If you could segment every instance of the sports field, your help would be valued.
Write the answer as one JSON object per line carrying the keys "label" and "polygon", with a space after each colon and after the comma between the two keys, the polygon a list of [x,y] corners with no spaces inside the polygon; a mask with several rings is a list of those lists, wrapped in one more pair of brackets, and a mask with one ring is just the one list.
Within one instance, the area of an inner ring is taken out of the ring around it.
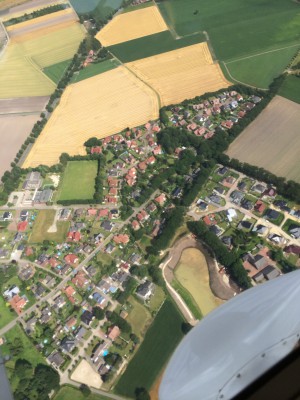
{"label": "sports field", "polygon": [[132,40],[109,47],[109,51],[122,61],[124,63],[152,56],[166,52],[178,49],[205,41],[205,36],[201,33],[195,35],[189,36],[175,40],[171,33],[168,31],[164,31],[159,33]]}
{"label": "sports field", "polygon": [[72,80],[71,78],[71,83],[73,83],[81,81],[110,70],[115,68],[121,64],[116,60],[114,59],[110,59],[97,63],[88,65],[88,66],[80,70],[77,74],[73,75]]}
{"label": "sports field", "polygon": [[57,232],[51,233],[47,232],[54,222],[54,219],[56,214],[56,210],[41,210],[38,215],[35,221],[32,232],[29,238],[29,243],[41,243],[46,240],[54,241],[60,243],[65,241],[70,224],[68,221],[60,221],[56,222]]}
{"label": "sports field", "polygon": [[43,96],[51,94],[55,90],[55,85],[50,78],[43,74],[42,69],[49,66],[72,58],[84,36],[84,32],[81,26],[77,22],[73,22],[66,27],[57,26],[37,31],[11,40],[8,47],[0,61],[0,98],[22,97],[33,96]]}
{"label": "sports field", "polygon": [[293,46],[277,51],[272,51],[260,55],[247,57],[242,59],[226,63],[226,66],[230,72],[230,78],[243,83],[245,82],[250,85],[263,89],[267,89],[273,79],[279,75],[287,66],[297,50],[298,46]]}
{"label": "sports field", "polygon": [[149,390],[162,369],[165,365],[178,344],[183,337],[181,326],[184,321],[178,310],[170,300],[166,300],[156,317],[150,328],[146,333],[145,338],[138,351],[115,387],[116,392],[122,395],[130,397],[134,397],[135,388],[143,387]]}
{"label": "sports field", "polygon": [[300,137],[299,133],[300,119],[300,105],[277,95],[260,115],[249,125],[235,141],[231,144],[227,153],[230,157],[239,159],[241,161],[264,168],[275,174],[300,183],[300,166],[299,159]]}
{"label": "sports field", "polygon": [[62,152],[66,152],[71,155],[80,154],[85,154],[84,142],[92,136],[102,138],[121,131],[127,127],[135,127],[154,119],[158,118],[158,100],[156,94],[146,85],[139,80],[124,67],[119,67],[75,84],[69,85],[63,94],[59,105],[55,110],[43,131],[36,141],[23,166],[27,167],[42,164],[51,165],[57,163]]}
{"label": "sports field", "polygon": [[131,12],[120,14],[115,17],[106,25],[100,31],[96,36],[96,37],[101,43],[105,47],[113,45],[160,32],[164,31],[168,29],[157,7],[153,6],[135,10]]}
{"label": "sports field", "polygon": [[213,62],[210,52],[206,43],[201,43],[140,60],[125,64],[141,79],[158,92],[160,96],[162,105],[166,105],[178,103],[186,99],[189,99],[207,92],[213,92],[230,85],[225,79],[218,64]]}
{"label": "sports field", "polygon": [[279,91],[279,94],[284,97],[297,103],[300,104],[300,77],[298,77],[294,75],[289,75],[285,80],[282,86]]}
{"label": "sports field", "polygon": [[210,288],[209,279],[208,268],[205,257],[198,249],[191,248],[183,251],[177,267],[175,271],[175,277],[179,282],[192,296],[204,316],[217,307],[223,302],[214,296]]}
{"label": "sports field", "polygon": [[57,84],[63,76],[71,61],[72,60],[66,60],[50,66],[43,69],[43,71],[53,82]]}
{"label": "sports field", "polygon": [[95,191],[95,179],[97,175],[98,164],[97,161],[71,161],[67,163],[62,182],[57,199],[58,200],[88,200],[92,199]]}

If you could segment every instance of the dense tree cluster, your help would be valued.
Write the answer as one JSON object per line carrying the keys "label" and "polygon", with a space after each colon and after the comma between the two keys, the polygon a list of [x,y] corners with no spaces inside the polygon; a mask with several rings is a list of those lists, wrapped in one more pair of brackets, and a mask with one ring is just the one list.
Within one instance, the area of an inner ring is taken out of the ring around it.
{"label": "dense tree cluster", "polygon": [[128,322],[115,312],[113,311],[106,311],[106,317],[111,324],[114,325],[118,326],[121,331],[125,333],[130,334],[132,329],[131,330],[131,326]]}
{"label": "dense tree cluster", "polygon": [[26,13],[23,15],[19,17],[12,18],[7,21],[4,22],[4,25],[7,26],[13,25],[29,20],[59,11],[63,10],[70,7],[69,4],[65,3],[63,4],[58,4],[46,7],[42,9],[34,11],[33,12],[28,14]]}

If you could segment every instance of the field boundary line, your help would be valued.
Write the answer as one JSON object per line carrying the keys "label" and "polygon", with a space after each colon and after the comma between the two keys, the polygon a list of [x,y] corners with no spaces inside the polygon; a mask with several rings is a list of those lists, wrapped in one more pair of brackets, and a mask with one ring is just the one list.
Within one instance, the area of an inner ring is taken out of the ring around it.
{"label": "field boundary line", "polygon": [[268,89],[256,87],[246,83],[238,80],[233,77],[230,72],[225,62],[223,60],[222,62],[225,68],[228,75],[232,81],[246,86],[250,87],[254,89],[258,89],[263,91],[267,91]]}
{"label": "field boundary line", "polygon": [[[240,61],[247,59],[256,57],[262,55],[275,52],[284,50],[289,48],[296,47],[300,47],[300,42],[298,43],[293,45],[287,46],[281,48],[270,50],[263,52],[258,53],[248,56],[244,57],[229,61],[226,62],[226,64],[228,64]],[[222,62],[225,64],[225,61]]]}
{"label": "field boundary line", "polygon": [[159,13],[163,19],[165,23],[168,28],[169,31],[175,40],[181,39],[183,37],[179,35],[178,34],[175,29],[175,28],[170,26],[170,25],[167,21],[163,16],[161,12],[160,11],[158,4],[157,5],[156,0],[153,0],[154,5],[155,5],[158,10]]}
{"label": "field boundary line", "polygon": [[28,56],[23,57],[29,62],[36,71],[40,73],[56,88],[56,84],[44,73],[42,68],[30,57]]}

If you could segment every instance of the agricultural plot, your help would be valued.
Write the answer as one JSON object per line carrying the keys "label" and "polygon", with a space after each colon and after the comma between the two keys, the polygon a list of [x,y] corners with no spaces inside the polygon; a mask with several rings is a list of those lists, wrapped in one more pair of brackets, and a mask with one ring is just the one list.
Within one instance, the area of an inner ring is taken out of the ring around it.
{"label": "agricultural plot", "polygon": [[70,0],[70,2],[78,14],[85,14],[93,11],[93,15],[100,20],[105,18],[110,15],[122,5],[122,0],[108,0],[110,1],[104,0]]}
{"label": "agricultural plot", "polygon": [[76,74],[73,76],[71,82],[73,83],[78,82],[82,80],[87,79],[94,76],[110,70],[115,68],[121,64],[116,60],[114,59],[110,59],[97,63],[88,65],[88,66],[81,70]]}
{"label": "agricultural plot", "polygon": [[67,152],[71,155],[80,154],[85,154],[84,142],[92,136],[102,138],[118,132],[128,127],[133,127],[141,125],[150,120],[158,118],[158,100],[156,95],[149,87],[139,80],[124,67],[119,67],[112,70],[68,86],[63,95],[59,105],[55,110],[43,131],[36,141],[23,166],[36,166],[40,164],[51,165],[57,163],[62,152]]}
{"label": "agricultural plot", "polygon": [[210,52],[206,43],[201,43],[158,55],[126,64],[139,78],[157,91],[160,96],[162,105],[166,105],[178,103],[186,99],[189,99],[207,92],[213,92],[230,85],[225,79],[218,64],[213,62]]}
{"label": "agricultural plot", "polygon": [[290,75],[288,76],[287,76],[282,86],[279,91],[279,94],[284,97],[297,103],[300,104],[300,77],[298,77],[294,75]]}
{"label": "agricultural plot", "polygon": [[71,61],[72,60],[66,60],[50,66],[45,68],[44,68],[43,72],[55,83],[58,84],[58,83],[63,76]]}
{"label": "agricultural plot", "polygon": [[297,50],[298,46],[299,45],[293,46],[280,50],[276,50],[269,52],[263,53],[259,55],[246,57],[238,60],[227,62],[226,67],[230,72],[230,78],[237,81],[251,85],[258,88],[267,89],[273,79],[279,75],[287,66]]}
{"label": "agricultural plot", "polygon": [[94,187],[97,174],[98,165],[97,161],[72,161],[67,164],[65,171],[63,179],[59,193],[57,197],[58,200],[88,200],[92,199],[95,191]]}
{"label": "agricultural plot", "polygon": [[10,164],[13,160],[15,156],[31,131],[32,128],[38,118],[38,115],[0,115],[0,178],[6,170],[10,169]]}
{"label": "agricultural plot", "polygon": [[181,315],[172,302],[168,299],[163,305],[150,328],[147,332],[144,340],[137,353],[131,361],[125,372],[121,377],[115,388],[116,392],[127,397],[134,397],[135,388],[143,387],[149,390],[183,336],[181,325],[184,321]]}
{"label": "agricultural plot", "polygon": [[230,146],[227,153],[230,157],[238,159],[243,162],[262,167],[278,176],[282,176],[289,180],[300,182],[300,171],[299,154],[300,138],[299,134],[300,118],[300,105],[277,95],[266,108],[242,133]]}
{"label": "agricultural plot", "polygon": [[109,46],[160,32],[164,31],[168,29],[157,7],[156,6],[152,6],[121,14],[118,15],[111,20],[96,36],[103,46]]}
{"label": "agricultural plot", "polygon": [[133,40],[111,46],[109,46],[109,51],[124,63],[148,57],[178,49],[205,41],[205,36],[201,33],[200,33],[175,40],[170,31],[165,31]]}
{"label": "agricultural plot", "polygon": [[84,36],[83,28],[76,22],[72,22],[65,28],[64,24],[48,28],[17,37],[11,40],[0,62],[0,98],[5,98],[35,96],[45,96],[51,94],[54,90],[56,86],[42,71],[43,68],[72,58]]}

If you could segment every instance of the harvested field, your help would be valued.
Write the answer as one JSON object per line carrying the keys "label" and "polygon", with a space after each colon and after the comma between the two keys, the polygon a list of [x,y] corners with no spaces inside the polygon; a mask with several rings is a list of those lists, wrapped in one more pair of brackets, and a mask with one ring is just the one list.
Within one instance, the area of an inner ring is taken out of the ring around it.
{"label": "harvested field", "polygon": [[209,276],[207,263],[204,254],[197,249],[191,248],[183,251],[178,265],[175,271],[175,277],[179,282],[192,296],[204,316],[217,307],[223,302],[214,296],[211,290],[209,282]]}
{"label": "harvested field", "polygon": [[0,178],[6,170],[10,169],[10,163],[13,161],[16,154],[30,133],[33,126],[38,118],[38,115],[32,115],[20,116],[12,115],[13,116],[5,115],[0,115]]}
{"label": "harvested field", "polygon": [[218,64],[213,62],[210,52],[206,43],[200,43],[191,46],[139,60],[126,64],[141,80],[145,82],[159,93],[162,105],[166,105],[178,103],[186,99],[189,99],[207,92],[213,92],[230,85],[225,79]]}
{"label": "harvested field", "polygon": [[164,21],[157,7],[153,6],[144,8],[118,15],[109,22],[96,36],[103,46],[109,46],[146,36],[168,30],[167,26]]}
{"label": "harvested field", "polygon": [[102,381],[99,375],[91,366],[86,360],[82,360],[73,373],[71,377],[71,379],[77,382],[99,389],[102,385]]}
{"label": "harvested field", "polygon": [[33,112],[38,113],[44,110],[45,106],[49,100],[49,96],[39,96],[35,97],[14,98],[6,99],[0,99],[0,115],[3,114],[28,113],[32,113]]}
{"label": "harvested field", "polygon": [[49,14],[13,25],[8,26],[6,29],[8,33],[10,38],[14,38],[23,35],[42,29],[45,29],[53,26],[57,26],[59,24],[69,22],[73,22],[79,20],[76,14],[71,7],[66,9],[58,11],[54,13]]}
{"label": "harvested field", "polygon": [[51,5],[56,4],[64,3],[66,0],[30,0],[32,1],[26,0],[0,0],[0,10],[4,10],[0,13],[0,17],[4,20],[24,15],[25,13],[29,13]]}
{"label": "harvested field", "polygon": [[62,24],[33,32],[15,38],[11,40],[0,62],[0,98],[26,97],[29,96],[45,96],[51,94],[54,90],[56,86],[40,69],[62,61],[72,58],[77,49],[80,42],[84,36],[83,28],[76,22],[68,22],[66,27]]}
{"label": "harvested field", "polygon": [[119,67],[72,85],[68,86],[63,95],[59,105],[55,110],[43,131],[35,143],[23,166],[36,166],[40,164],[52,165],[57,163],[62,152],[67,152],[71,155],[80,154],[85,154],[84,142],[92,136],[102,138],[118,132],[128,127],[138,126],[150,120],[158,118],[158,99],[153,91],[139,80],[124,67]]}
{"label": "harvested field", "polygon": [[230,146],[227,153],[230,157],[238,159],[243,162],[262,167],[278,176],[282,176],[289,180],[293,180],[300,183],[300,169],[299,156],[300,138],[299,134],[300,118],[300,105],[277,95],[266,108],[242,133]]}

